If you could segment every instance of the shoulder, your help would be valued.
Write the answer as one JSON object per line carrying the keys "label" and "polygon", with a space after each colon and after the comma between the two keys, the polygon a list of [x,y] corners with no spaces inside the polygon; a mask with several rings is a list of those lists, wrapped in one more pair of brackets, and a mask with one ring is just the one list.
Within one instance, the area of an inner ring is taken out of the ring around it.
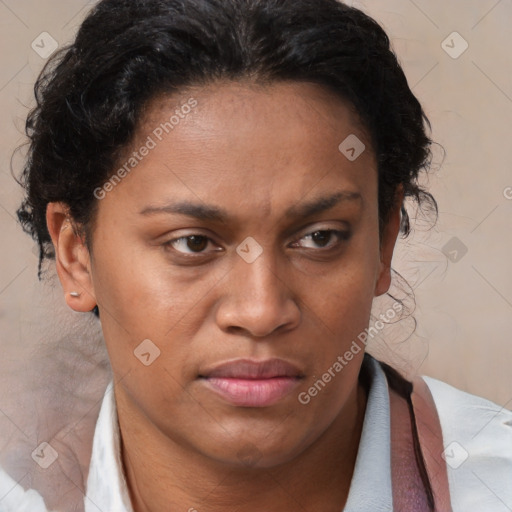
{"label": "shoulder", "polygon": [[467,393],[436,379],[423,377],[432,394],[440,420],[444,447],[443,457],[446,461],[452,502],[454,510],[485,510],[490,512],[512,510],[512,411],[484,398]]}
{"label": "shoulder", "polygon": [[474,446],[484,443],[488,450],[495,450],[497,454],[508,457],[512,463],[512,411],[489,400],[460,390],[446,383],[430,377],[423,377],[431,392],[439,415],[445,441],[450,442],[450,438],[455,441],[464,440]]}

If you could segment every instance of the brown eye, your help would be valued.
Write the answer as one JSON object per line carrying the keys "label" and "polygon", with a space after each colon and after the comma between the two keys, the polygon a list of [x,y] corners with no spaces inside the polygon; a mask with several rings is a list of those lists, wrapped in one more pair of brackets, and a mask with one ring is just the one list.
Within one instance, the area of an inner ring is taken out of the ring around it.
{"label": "brown eye", "polygon": [[328,244],[329,240],[331,239],[332,233],[333,232],[327,231],[317,231],[311,235],[311,239],[317,244],[323,247]]}
{"label": "brown eye", "polygon": [[[330,229],[328,230],[318,230],[314,232],[308,234],[301,238],[301,240],[307,240],[311,241],[314,245],[313,247],[300,244],[301,246],[309,249],[326,248],[332,248],[344,241],[348,240],[350,237],[350,233],[345,231],[335,230]],[[333,238],[337,238],[337,241],[330,243]]]}
{"label": "brown eye", "polygon": [[183,237],[177,238],[165,243],[164,246],[170,246],[180,253],[188,254],[195,253],[202,253],[207,247],[210,240],[209,238],[203,235],[190,235]]}
{"label": "brown eye", "polygon": [[187,247],[191,249],[191,250],[195,252],[196,251],[200,252],[205,249],[208,244],[208,240],[206,237],[202,236],[196,236],[195,235],[187,237]]}

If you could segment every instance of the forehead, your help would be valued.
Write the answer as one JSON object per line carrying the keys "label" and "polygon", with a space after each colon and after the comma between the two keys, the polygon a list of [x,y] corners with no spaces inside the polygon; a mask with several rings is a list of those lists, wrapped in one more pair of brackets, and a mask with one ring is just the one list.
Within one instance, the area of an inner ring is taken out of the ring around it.
{"label": "forehead", "polygon": [[369,147],[370,141],[357,113],[351,103],[324,87],[314,83],[286,81],[267,83],[255,83],[247,80],[237,81],[219,81],[205,86],[191,86],[176,94],[169,95],[163,94],[153,98],[148,102],[140,119],[137,135],[142,136],[160,123],[167,113],[179,113],[192,97],[198,101],[198,107],[179,124],[186,124],[192,132],[194,128],[200,131],[208,129],[220,136],[223,132],[228,133],[231,126],[231,133],[244,133],[265,124],[264,128],[276,129],[281,125],[293,129],[297,123],[303,124],[304,133],[317,130],[328,131],[340,137],[346,127],[356,133]]}
{"label": "forehead", "polygon": [[275,207],[282,206],[283,212],[299,199],[314,194],[316,189],[333,192],[334,187],[362,193],[363,197],[376,189],[375,158],[369,141],[356,113],[350,104],[317,84],[286,82],[263,85],[235,82],[222,82],[203,87],[193,87],[175,95],[159,96],[148,103],[140,123],[135,140],[121,160],[126,161],[130,154],[151,140],[152,149],[129,175],[121,186],[134,202],[156,202],[177,196],[200,200],[215,198],[216,202],[230,203],[235,209],[249,202],[262,215],[269,215]]}

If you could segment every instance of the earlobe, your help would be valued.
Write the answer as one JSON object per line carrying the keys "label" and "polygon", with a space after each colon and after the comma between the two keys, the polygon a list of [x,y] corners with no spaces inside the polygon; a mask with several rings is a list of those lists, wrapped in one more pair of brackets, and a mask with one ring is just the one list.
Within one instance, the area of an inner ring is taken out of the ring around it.
{"label": "earlobe", "polygon": [[374,295],[378,296],[382,295],[388,291],[391,284],[391,263],[395,245],[400,230],[401,220],[401,210],[404,195],[403,190],[403,185],[398,185],[395,204],[391,212],[387,223],[383,230],[380,253],[380,270],[375,289]]}
{"label": "earlobe", "polygon": [[47,225],[55,250],[56,269],[65,294],[65,298],[69,307],[75,311],[84,312],[90,311],[96,306],[96,302],[91,273],[89,252],[82,239],[77,233],[69,213],[69,208],[65,203],[59,202],[48,203],[46,214]]}

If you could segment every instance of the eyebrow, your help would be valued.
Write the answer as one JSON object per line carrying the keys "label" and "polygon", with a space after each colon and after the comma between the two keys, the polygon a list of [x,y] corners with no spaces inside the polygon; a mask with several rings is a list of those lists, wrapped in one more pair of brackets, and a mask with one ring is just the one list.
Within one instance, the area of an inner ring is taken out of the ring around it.
{"label": "eyebrow", "polygon": [[[191,201],[182,201],[164,206],[149,206],[138,212],[142,215],[147,216],[164,213],[167,214],[179,214],[205,221],[215,221],[223,223],[228,222],[229,216],[227,211],[217,206],[190,202]],[[354,201],[362,201],[361,193],[348,191],[340,191],[333,194],[315,199],[308,202],[290,207],[285,212],[285,217],[289,218],[304,219],[331,209],[340,203]]]}

